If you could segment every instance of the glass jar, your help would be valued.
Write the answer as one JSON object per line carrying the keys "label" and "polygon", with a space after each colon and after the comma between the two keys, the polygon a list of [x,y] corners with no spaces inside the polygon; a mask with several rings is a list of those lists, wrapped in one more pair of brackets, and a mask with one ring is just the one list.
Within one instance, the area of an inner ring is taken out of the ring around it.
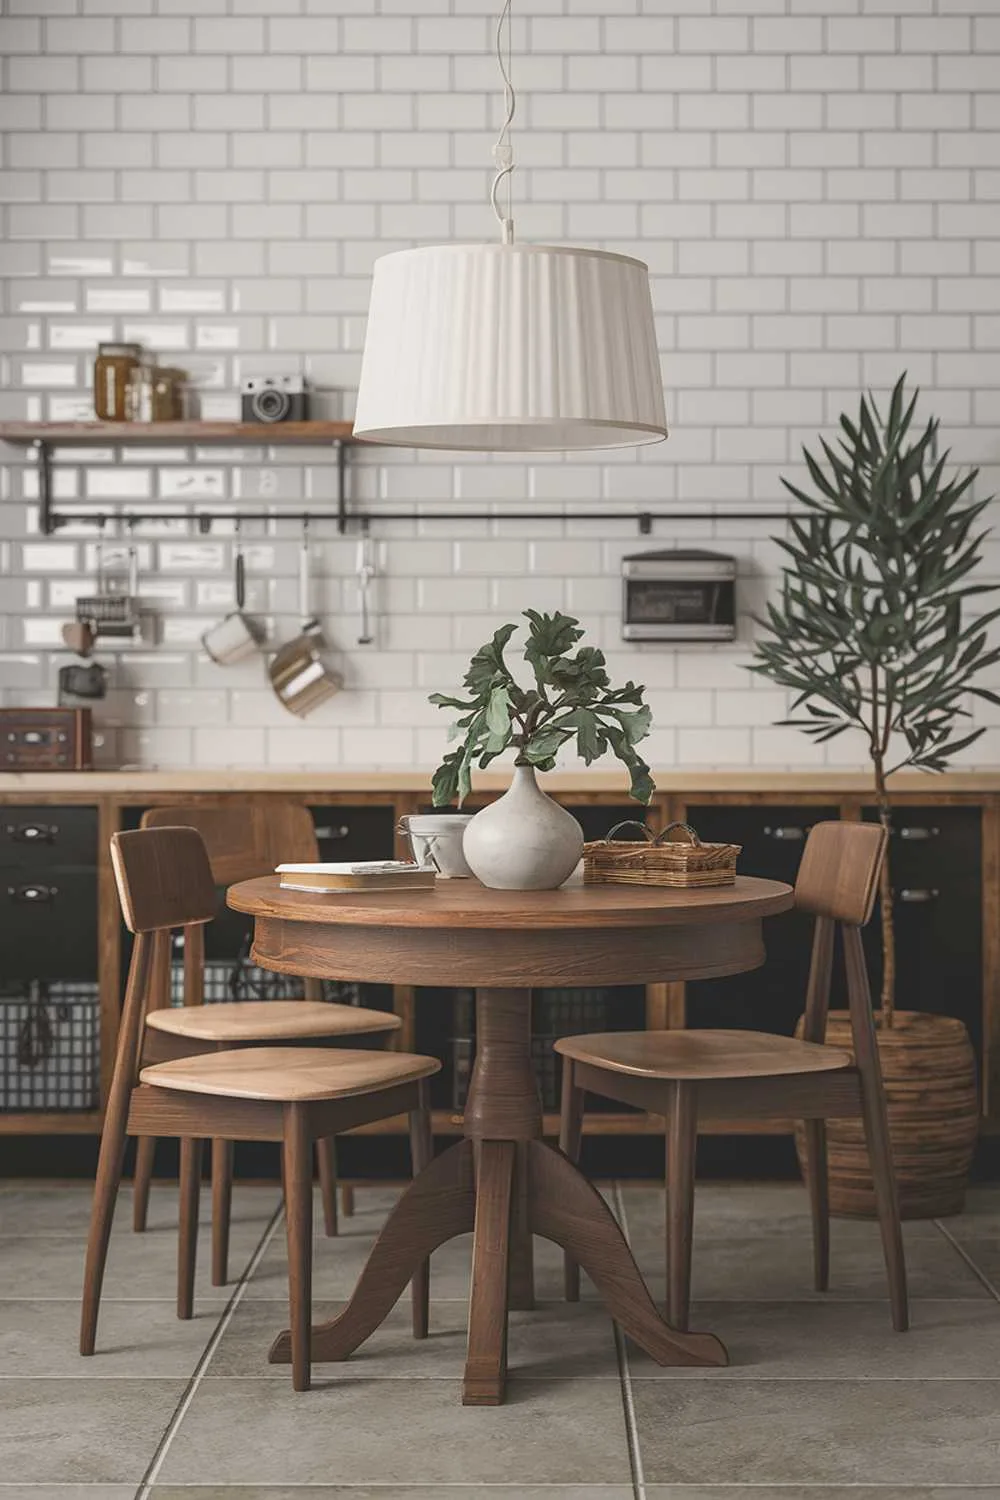
{"label": "glass jar", "polygon": [[109,421],[129,421],[129,387],[132,373],[139,365],[141,358],[141,347],[135,344],[99,343],[94,365],[93,397],[95,414],[99,419]]}
{"label": "glass jar", "polygon": [[127,420],[135,422],[149,422],[153,421],[155,377],[154,367],[148,363],[137,363],[129,375],[127,402]]}
{"label": "glass jar", "polygon": [[175,368],[161,367],[153,370],[152,420],[159,422],[180,420],[183,415],[183,387],[185,380],[185,372]]}

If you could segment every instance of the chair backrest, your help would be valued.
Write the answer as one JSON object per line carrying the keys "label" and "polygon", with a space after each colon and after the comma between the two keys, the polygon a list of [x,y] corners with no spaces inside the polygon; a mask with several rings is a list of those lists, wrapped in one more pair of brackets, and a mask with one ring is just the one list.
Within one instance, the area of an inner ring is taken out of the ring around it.
{"label": "chair backrest", "polygon": [[312,817],[304,805],[288,802],[249,804],[196,804],[148,809],[142,816],[141,829],[184,826],[197,830],[204,842],[215,886],[224,886],[272,873],[279,862],[305,863],[318,861],[319,853]]}
{"label": "chair backrest", "polygon": [[795,885],[795,905],[799,909],[856,927],[865,926],[872,913],[887,840],[886,831],[881,824],[844,821],[817,823],[809,832]]}
{"label": "chair backrest", "polygon": [[137,935],[210,922],[216,914],[217,893],[204,843],[199,833],[191,827],[164,827],[116,833],[111,838],[111,858],[124,920],[130,931]]}

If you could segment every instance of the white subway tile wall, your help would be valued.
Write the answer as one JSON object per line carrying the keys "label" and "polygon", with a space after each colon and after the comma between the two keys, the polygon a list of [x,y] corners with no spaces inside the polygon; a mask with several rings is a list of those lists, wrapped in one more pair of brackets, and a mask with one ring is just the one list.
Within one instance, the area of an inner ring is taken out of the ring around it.
{"label": "white subway tile wall", "polygon": [[[36,471],[24,450],[5,449],[0,512],[0,703],[54,703],[63,622],[95,583],[96,546],[73,510],[140,502],[160,518],[141,529],[140,590],[148,617],[141,641],[101,653],[113,687],[98,711],[101,764],[429,767],[445,745],[445,722],[425,695],[456,686],[468,655],[502,620],[528,605],[577,613],[618,674],[645,681],[656,721],[648,753],[662,767],[861,765],[865,747],[847,736],[824,749],[784,726],[786,695],[747,671],[754,622],[779,574],[781,522],[736,520],[734,510],[787,508],[781,477],[799,477],[801,444],[829,432],[866,383],[883,392],[904,367],[923,386],[923,412],[940,414],[956,461],[981,464],[980,496],[1000,487],[1000,13],[997,0],[519,0],[515,7],[516,221],[523,238],[588,242],[649,261],[672,436],[666,445],[632,453],[508,458],[369,450],[350,455],[350,494],[370,510],[413,511],[412,521],[375,522],[374,644],[359,645],[358,541],[316,524],[313,595],[346,688],[302,725],[273,699],[261,658],[219,668],[200,649],[200,633],[232,606],[232,523],[198,535],[198,506],[261,508],[245,532],[249,605],[273,646],[299,625],[297,533],[281,510],[332,506],[336,470],[324,449],[62,450],[53,478],[68,525],[52,540],[38,533]],[[380,252],[433,239],[494,237],[487,196],[499,102],[489,49],[495,0],[0,0],[0,228],[0,418],[66,420],[89,413],[92,348],[100,338],[132,339],[188,371],[203,417],[235,418],[247,373],[304,373],[316,416],[352,416],[372,263]],[[739,558],[739,641],[729,646],[628,646],[621,640],[619,565],[624,553],[675,544],[712,546]],[[972,705],[987,733],[964,759],[988,765],[1000,754],[1000,715]],[[645,506],[697,512],[640,538],[630,512]],[[489,521],[421,522],[422,510],[486,508]],[[620,519],[564,521],[564,511],[620,511]],[[985,575],[1000,581],[1000,544],[989,544]],[[516,507],[544,510],[540,524],[505,518]],[[126,562],[117,538],[107,566],[121,580]]]}

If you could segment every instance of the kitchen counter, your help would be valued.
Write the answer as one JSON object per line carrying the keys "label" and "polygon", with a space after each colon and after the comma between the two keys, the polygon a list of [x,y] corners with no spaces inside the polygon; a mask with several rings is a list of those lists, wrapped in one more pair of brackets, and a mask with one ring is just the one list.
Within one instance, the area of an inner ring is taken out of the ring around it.
{"label": "kitchen counter", "polygon": [[[109,771],[0,773],[0,796],[29,793],[151,794],[168,792],[375,793],[430,792],[431,771],[299,770],[156,769],[138,768]],[[871,775],[863,771],[781,771],[717,770],[697,771],[653,768],[659,793],[860,793],[871,789]],[[891,788],[899,793],[926,793],[930,799],[948,793],[1000,793],[1000,771],[978,769],[934,775],[917,772],[902,773],[892,779]],[[627,781],[622,770],[556,771],[542,776],[541,785],[549,793],[627,793]],[[486,772],[475,775],[474,788],[480,791],[503,790],[510,782],[509,772]]]}

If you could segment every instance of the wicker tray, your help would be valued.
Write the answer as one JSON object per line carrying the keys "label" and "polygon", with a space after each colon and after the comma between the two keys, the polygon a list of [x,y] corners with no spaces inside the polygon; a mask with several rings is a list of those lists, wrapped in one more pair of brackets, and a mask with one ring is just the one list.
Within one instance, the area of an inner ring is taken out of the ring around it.
{"label": "wicker tray", "polygon": [[[696,831],[687,823],[673,822],[654,838],[644,824],[629,820],[614,826],[604,840],[589,842],[584,845],[584,879],[586,883],[626,883],[684,888],[725,885],[734,883],[736,862],[743,846],[720,843],[702,843]],[[627,826],[643,830],[645,840],[612,842],[616,833]],[[670,833],[681,828],[688,836],[688,842],[670,841]]]}

